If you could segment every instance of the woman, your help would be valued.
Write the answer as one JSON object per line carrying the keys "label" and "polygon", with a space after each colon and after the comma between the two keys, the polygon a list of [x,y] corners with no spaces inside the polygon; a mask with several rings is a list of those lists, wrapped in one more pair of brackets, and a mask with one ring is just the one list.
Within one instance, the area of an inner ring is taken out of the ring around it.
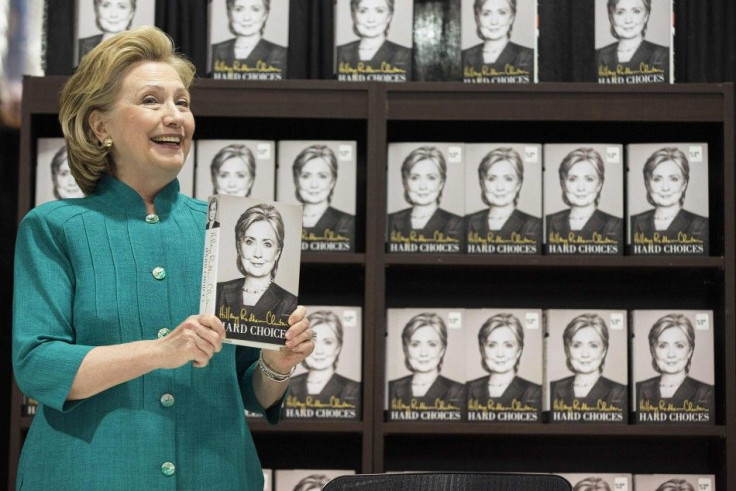
{"label": "woman", "polygon": [[358,408],[360,401],[360,384],[336,372],[338,359],[343,345],[343,327],[339,317],[331,311],[321,310],[308,314],[311,329],[317,333],[314,352],[301,363],[309,372],[292,378],[289,388],[289,395],[301,401],[305,401],[308,395],[315,401],[325,404],[350,405],[354,408]]}
{"label": "woman", "polygon": [[97,28],[103,33],[89,37],[79,39],[79,57],[80,59],[96,46],[102,41],[120,32],[130,29],[136,9],[136,0],[94,0],[93,4],[95,15],[95,21]]}
{"label": "woman", "polygon": [[672,313],[659,318],[650,330],[648,337],[653,369],[660,375],[636,384],[638,402],[646,400],[657,406],[663,401],[677,409],[684,409],[686,403],[712,410],[714,402],[714,387],[690,377],[689,372],[695,345],[695,334],[691,321],[685,316],[678,313]]}
{"label": "woman", "polygon": [[492,400],[495,407],[502,406],[509,409],[517,404],[523,407],[541,409],[541,386],[521,378],[517,374],[524,345],[524,332],[520,320],[511,313],[499,313],[486,320],[478,332],[478,341],[482,366],[489,375],[467,383],[468,401],[478,401],[482,406]]}
{"label": "woman", "polygon": [[578,148],[567,154],[562,161],[558,170],[563,202],[570,208],[546,216],[548,244],[552,242],[551,238],[558,236],[566,239],[573,235],[587,241],[596,241],[619,244],[622,240],[622,219],[601,211],[598,206],[603,185],[605,172],[603,160],[599,153],[593,148]]}
{"label": "woman", "polygon": [[596,51],[596,66],[600,78],[606,73],[620,74],[623,69],[635,74],[642,73],[642,67],[646,67],[647,73],[651,75],[653,71],[661,76],[660,82],[669,82],[669,48],[644,40],[651,11],[651,0],[608,0],[607,7],[611,34],[617,41]]}
{"label": "woman", "polygon": [[351,242],[354,237],[354,216],[331,207],[331,202],[337,178],[337,159],[331,148],[322,144],[315,144],[303,149],[294,160],[292,171],[297,200],[303,205],[303,238],[325,239],[329,237]]}
{"label": "woman", "polygon": [[572,491],[611,491],[610,487],[606,481],[599,477],[594,477],[590,476],[580,481],[575,484]]}
{"label": "woman", "polygon": [[534,50],[521,46],[510,41],[511,33],[516,16],[516,0],[475,0],[473,5],[477,36],[484,42],[462,51],[462,59],[464,76],[466,80],[489,78],[493,81],[494,76],[524,76],[524,82],[534,82]]}
{"label": "woman", "polygon": [[657,487],[656,491],[696,491],[694,486],[690,483],[684,479],[674,478],[664,482]]}
{"label": "woman", "polygon": [[481,192],[481,199],[488,208],[466,216],[466,237],[469,244],[472,237],[481,237],[487,239],[519,243],[541,243],[541,219],[518,210],[517,206],[524,176],[523,162],[518,152],[509,147],[500,147],[492,150],[482,159],[478,167],[478,176]]}
{"label": "woman", "polygon": [[[40,403],[23,446],[16,485],[25,489],[147,489],[170,487],[181,489],[263,489],[263,474],[244,416],[244,408],[264,414],[272,422],[278,421],[289,372],[312,352],[311,332],[302,306],[291,315],[285,351],[265,351],[225,344],[223,324],[212,314],[190,315],[199,308],[206,205],[179,193],[177,174],[185,163],[195,127],[188,88],[194,76],[194,65],[174,52],[170,38],[155,27],[140,27],[103,41],[84,58],[60,93],[60,119],[73,175],[88,197],[47,203],[31,210],[19,226],[16,251],[13,333],[13,362],[15,378],[22,391]],[[89,472],[95,463],[105,463],[103,472]]]}
{"label": "woman", "polygon": [[213,197],[209,202],[207,216],[207,222],[205,228],[208,230],[214,228],[218,228],[221,224],[216,220],[217,216],[217,210],[218,204],[217,199]]}
{"label": "woman", "polygon": [[388,215],[388,225],[389,237],[395,234],[407,239],[413,232],[428,239],[435,237],[438,232],[446,238],[454,239],[458,244],[462,244],[463,234],[463,222],[462,218],[439,207],[447,176],[447,167],[445,158],[441,151],[433,146],[422,146],[411,151],[402,163],[401,171],[404,190],[404,198],[412,207]]}
{"label": "woman", "polygon": [[235,244],[237,253],[236,266],[243,277],[217,284],[216,301],[216,312],[226,306],[231,312],[238,313],[244,308],[258,319],[264,319],[270,313],[278,316],[292,312],[297,306],[297,297],[274,282],[284,244],[284,223],[279,211],[271,204],[259,204],[249,207],[239,218],[235,227]]}
{"label": "woman", "polygon": [[245,144],[230,144],[220,149],[213,158],[210,165],[210,169],[213,188],[213,194],[225,194],[249,198],[256,174],[256,167],[255,158],[251,150]]}
{"label": "woman", "polygon": [[388,33],[394,10],[394,0],[350,0],[350,6],[353,25],[353,32],[361,39],[337,47],[336,64],[338,73],[348,73],[361,67],[371,73],[380,72],[405,75],[404,81],[411,80],[411,49],[392,42],[388,40]]}
{"label": "woman", "polygon": [[626,387],[603,376],[602,375],[609,344],[609,332],[605,322],[598,314],[586,313],[577,316],[569,322],[563,333],[563,338],[567,368],[575,375],[551,382],[551,398],[553,402],[560,401],[571,408],[577,400],[578,405],[586,404],[588,408],[595,409],[603,402],[610,408],[617,408],[626,412]]}
{"label": "woman", "polygon": [[685,236],[688,244],[701,243],[707,254],[709,240],[708,219],[683,208],[690,177],[690,170],[688,158],[682,151],[675,147],[663,147],[652,154],[647,160],[643,168],[644,181],[647,192],[647,202],[655,208],[630,217],[632,244],[637,237],[650,241],[656,233],[662,240],[671,243],[681,242]]}
{"label": "woman", "polygon": [[56,199],[79,198],[84,197],[84,194],[73,177],[69,166],[66,146],[64,145],[56,152],[51,162],[51,172],[53,184],[53,194]]}
{"label": "woman", "polygon": [[466,407],[466,398],[463,384],[449,379],[440,374],[447,347],[447,329],[444,321],[438,314],[428,312],[416,315],[404,326],[402,333],[402,343],[405,359],[404,365],[413,374],[389,382],[389,401],[400,401],[404,405],[424,404],[428,409],[434,408],[438,400],[443,402],[445,406],[453,406],[459,410]]}
{"label": "woman", "polygon": [[286,78],[287,58],[287,49],[263,38],[265,27],[270,11],[271,0],[226,0],[229,30],[236,37],[231,39],[212,45],[212,64],[211,71],[215,73],[240,73],[247,69],[247,73],[270,73],[278,79]]}
{"label": "woman", "polygon": [[330,480],[326,475],[320,474],[311,474],[301,479],[296,485],[292,491],[320,491]]}

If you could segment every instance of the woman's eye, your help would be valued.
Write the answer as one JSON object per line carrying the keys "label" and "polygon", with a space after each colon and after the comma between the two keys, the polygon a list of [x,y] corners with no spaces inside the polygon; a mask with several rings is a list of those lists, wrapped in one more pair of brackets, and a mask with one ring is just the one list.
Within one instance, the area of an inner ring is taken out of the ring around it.
{"label": "woman's eye", "polygon": [[151,96],[147,96],[143,98],[143,103],[146,104],[153,104],[157,103],[157,99],[155,97]]}
{"label": "woman's eye", "polygon": [[177,101],[177,105],[187,108],[189,107],[189,101],[186,99],[181,99]]}
{"label": "woman's eye", "polygon": [[253,240],[251,239],[246,239],[244,242],[245,244],[249,246],[253,245]]}

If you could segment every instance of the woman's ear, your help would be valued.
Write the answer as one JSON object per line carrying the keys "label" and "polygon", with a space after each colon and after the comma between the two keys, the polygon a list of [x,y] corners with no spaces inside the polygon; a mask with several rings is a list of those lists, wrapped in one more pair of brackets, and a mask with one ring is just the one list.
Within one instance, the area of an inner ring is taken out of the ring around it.
{"label": "woman's ear", "polygon": [[93,110],[90,114],[88,118],[88,122],[90,127],[98,140],[100,144],[106,137],[110,136],[107,127],[106,121],[102,114],[100,110]]}

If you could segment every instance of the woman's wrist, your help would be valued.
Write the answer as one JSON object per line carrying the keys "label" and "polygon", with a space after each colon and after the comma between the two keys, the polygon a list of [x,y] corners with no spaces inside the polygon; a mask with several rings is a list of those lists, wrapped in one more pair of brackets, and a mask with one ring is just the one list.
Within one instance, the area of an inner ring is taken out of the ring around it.
{"label": "woman's wrist", "polygon": [[292,366],[291,368],[283,369],[282,368],[273,366],[273,364],[266,361],[262,350],[260,353],[258,363],[259,368],[263,373],[266,378],[275,382],[285,382],[290,378],[297,366]]}

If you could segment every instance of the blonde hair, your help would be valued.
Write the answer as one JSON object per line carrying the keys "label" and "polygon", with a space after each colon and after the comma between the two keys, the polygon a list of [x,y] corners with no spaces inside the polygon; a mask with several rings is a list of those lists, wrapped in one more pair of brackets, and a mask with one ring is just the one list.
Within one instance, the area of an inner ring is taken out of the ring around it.
{"label": "blonde hair", "polygon": [[97,138],[90,125],[89,118],[92,112],[97,110],[104,114],[112,111],[118,96],[122,82],[127,72],[134,64],[144,61],[154,61],[167,63],[177,71],[185,87],[189,90],[195,75],[195,66],[181,54],[175,51],[172,39],[164,32],[154,26],[144,26],[123,32],[104,41],[84,56],[75,72],[65,84],[61,92],[59,119],[67,145],[70,170],[77,183],[85,194],[91,194],[102,175],[110,173],[114,165],[107,148],[97,143]]}

